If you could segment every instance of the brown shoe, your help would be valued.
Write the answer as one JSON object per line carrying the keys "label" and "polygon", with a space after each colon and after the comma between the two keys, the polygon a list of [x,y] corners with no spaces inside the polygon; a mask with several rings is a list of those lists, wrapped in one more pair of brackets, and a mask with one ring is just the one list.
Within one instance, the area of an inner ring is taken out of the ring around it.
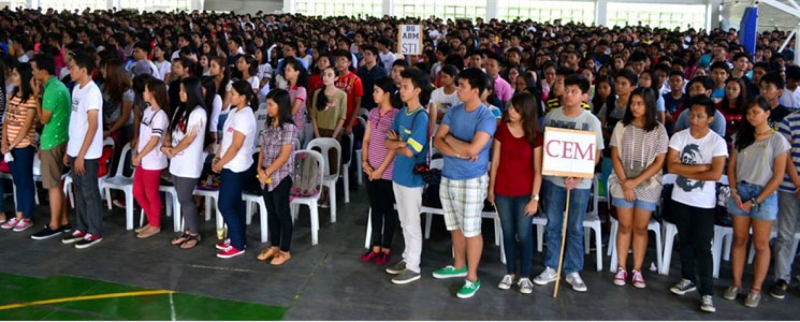
{"label": "brown shoe", "polygon": [[146,230],[149,226],[150,225],[146,225],[142,226],[138,228],[134,229],[134,232],[137,234],[139,234]]}
{"label": "brown shoe", "polygon": [[271,262],[271,264],[275,266],[279,266],[284,264],[288,261],[290,260],[291,256],[289,252],[285,252],[281,251],[277,253]]}
{"label": "brown shoe", "polygon": [[146,226],[149,227],[145,229],[138,234],[137,237],[141,239],[147,238],[159,233],[161,231],[160,227],[156,227]]}
{"label": "brown shoe", "polygon": [[277,247],[266,247],[256,258],[260,261],[265,261],[275,257],[275,255],[279,253],[279,248]]}

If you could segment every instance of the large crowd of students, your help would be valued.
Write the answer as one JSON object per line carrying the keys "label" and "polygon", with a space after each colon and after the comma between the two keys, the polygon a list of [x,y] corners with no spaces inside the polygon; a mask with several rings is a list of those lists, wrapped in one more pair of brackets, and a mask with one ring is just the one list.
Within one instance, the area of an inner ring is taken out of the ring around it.
{"label": "large crowd of students", "polygon": [[[465,278],[457,297],[471,298],[482,285],[478,273],[483,247],[481,223],[486,200],[497,208],[502,230],[508,270],[497,286],[505,291],[516,285],[523,294],[556,280],[565,210],[568,206],[563,269],[566,282],[578,293],[589,289],[580,276],[584,259],[584,218],[594,180],[542,175],[543,131],[548,127],[590,131],[596,135],[597,162],[619,225],[616,241],[618,264],[611,283],[646,288],[643,265],[648,243],[647,226],[659,206],[679,229],[681,279],[670,291],[680,295],[699,289],[702,311],[714,312],[711,246],[719,201],[725,204],[733,226],[733,283],[722,296],[733,301],[743,289],[742,273],[751,234],[755,250],[754,274],[743,305],[757,307],[774,250],[774,280],[768,292],[775,299],[786,296],[796,246],[793,241],[800,207],[800,71],[791,48],[779,53],[778,46],[790,36],[780,31],[759,33],[755,53],[745,52],[733,30],[671,30],[638,26],[608,28],[525,20],[457,21],[434,19],[319,17],[263,14],[143,13],[101,11],[77,13],[6,9],[0,13],[2,138],[0,170],[10,173],[15,187],[14,214],[0,214],[1,228],[21,233],[34,225],[34,162],[49,197],[50,221],[30,238],[38,240],[60,237],[63,243],[86,249],[102,241],[104,235],[99,178],[114,174],[124,145],[132,147],[133,197],[146,216],[148,224],[135,230],[140,239],[161,233],[161,186],[166,178],[175,189],[184,222],[182,230],[170,243],[186,250],[198,246],[203,239],[198,228],[202,209],[193,194],[198,185],[218,187],[218,208],[227,226],[227,238],[216,245],[219,259],[243,255],[247,248],[242,192],[254,185],[268,208],[269,244],[256,258],[279,266],[289,261],[293,227],[290,199],[318,188],[298,179],[304,162],[293,153],[317,137],[339,140],[345,153],[325,155],[332,174],[347,166],[363,168],[372,216],[371,247],[359,260],[386,266],[394,284],[406,284],[421,279],[422,232],[420,218],[427,177],[423,166],[435,158],[443,158],[438,194],[453,247],[453,263],[432,272],[434,278]],[[398,24],[421,22],[425,28],[423,55],[401,55],[394,51]],[[545,270],[532,276],[532,215],[547,217]],[[76,221],[69,222],[62,184],[71,177]],[[720,194],[716,183],[726,174],[730,194]],[[320,193],[320,207],[336,202],[328,190]],[[669,194],[664,194],[666,172],[677,176]],[[393,242],[397,230],[403,236],[405,248],[400,253]],[[112,194],[118,207],[135,207]],[[361,148],[361,160],[354,159],[351,147]],[[777,241],[770,251],[771,231],[777,230]],[[117,149],[104,148],[109,139]]]}

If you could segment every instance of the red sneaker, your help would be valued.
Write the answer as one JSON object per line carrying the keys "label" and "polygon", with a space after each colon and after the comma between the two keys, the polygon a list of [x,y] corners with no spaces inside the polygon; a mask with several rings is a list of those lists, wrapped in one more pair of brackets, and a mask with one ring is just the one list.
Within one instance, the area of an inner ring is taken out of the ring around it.
{"label": "red sneaker", "polygon": [[62,243],[65,244],[70,244],[75,243],[84,239],[86,235],[87,234],[79,230],[73,230],[72,234],[64,236],[62,239]]}
{"label": "red sneaker", "polygon": [[381,252],[376,261],[375,264],[379,266],[383,266],[387,264],[390,261],[391,257],[391,253],[385,253]]}
{"label": "red sneaker", "polygon": [[369,262],[374,260],[379,257],[381,253],[379,252],[374,252],[370,250],[371,251],[369,251],[361,256],[360,261],[363,262]]}
{"label": "red sneaker", "polygon": [[221,242],[216,244],[216,249],[219,250],[224,250],[230,246],[230,239],[226,239]]}
{"label": "red sneaker", "polygon": [[228,246],[228,247],[218,253],[217,252],[217,257],[222,259],[226,259],[241,255],[245,253],[245,250],[240,250],[232,246]]}

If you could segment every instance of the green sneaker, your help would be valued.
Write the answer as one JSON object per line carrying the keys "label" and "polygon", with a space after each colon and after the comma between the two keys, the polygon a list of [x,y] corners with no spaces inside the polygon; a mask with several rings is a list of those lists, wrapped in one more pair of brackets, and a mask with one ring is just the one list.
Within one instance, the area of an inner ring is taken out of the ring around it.
{"label": "green sneaker", "polygon": [[453,278],[462,277],[467,277],[467,267],[465,266],[461,269],[457,269],[451,265],[445,267],[434,271],[433,273],[433,277],[439,279]]}
{"label": "green sneaker", "polygon": [[475,295],[479,288],[481,283],[479,279],[475,282],[472,282],[468,280],[465,280],[465,284],[461,287],[457,293],[458,298],[460,298],[465,299],[470,298]]}

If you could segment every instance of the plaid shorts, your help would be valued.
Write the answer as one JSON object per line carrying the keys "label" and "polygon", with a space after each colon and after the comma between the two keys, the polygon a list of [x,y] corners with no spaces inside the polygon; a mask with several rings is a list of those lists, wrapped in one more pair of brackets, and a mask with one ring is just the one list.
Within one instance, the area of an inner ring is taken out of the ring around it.
{"label": "plaid shorts", "polygon": [[474,237],[481,234],[482,212],[487,195],[489,180],[488,175],[484,175],[480,177],[466,180],[453,180],[446,178],[442,178],[439,192],[446,224],[448,231],[461,230],[465,237]]}

